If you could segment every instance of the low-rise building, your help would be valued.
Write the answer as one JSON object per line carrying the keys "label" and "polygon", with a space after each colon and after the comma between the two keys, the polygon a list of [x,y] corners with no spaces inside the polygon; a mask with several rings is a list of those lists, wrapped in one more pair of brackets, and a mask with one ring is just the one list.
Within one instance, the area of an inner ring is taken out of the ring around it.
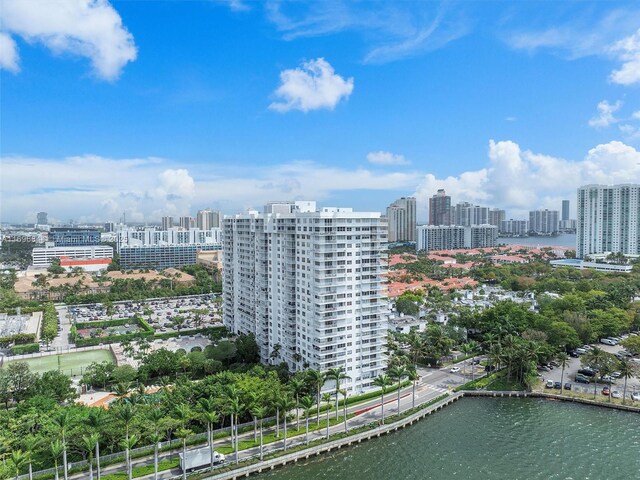
{"label": "low-rise building", "polygon": [[64,256],[69,260],[97,260],[95,259],[110,260],[113,258],[113,248],[109,246],[105,245],[71,246],[56,246],[51,242],[47,242],[44,247],[35,247],[32,251],[32,263],[35,268],[45,268],[49,267],[54,259],[59,259]]}

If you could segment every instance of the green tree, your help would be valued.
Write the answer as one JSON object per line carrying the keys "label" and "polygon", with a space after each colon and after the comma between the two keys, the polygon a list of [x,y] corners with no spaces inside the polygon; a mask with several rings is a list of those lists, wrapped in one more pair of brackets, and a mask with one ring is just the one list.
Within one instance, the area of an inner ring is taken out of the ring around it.
{"label": "green tree", "polygon": [[389,368],[388,373],[389,377],[397,382],[397,410],[400,414],[400,406],[401,390],[400,386],[401,386],[402,379],[406,377],[408,373],[406,368],[403,366]]}
{"label": "green tree", "polygon": [[384,397],[388,387],[392,385],[392,381],[387,374],[382,374],[375,378],[373,384],[381,388],[381,395],[382,397],[381,402],[382,424],[384,424]]}
{"label": "green tree", "polygon": [[311,396],[305,396],[300,399],[299,403],[302,407],[305,412],[305,441],[308,446],[309,443],[309,435],[308,437],[309,431],[309,411],[315,402]]}
{"label": "green tree", "polygon": [[96,439],[95,448],[96,470],[98,480],[100,480],[101,476],[100,455],[100,433],[109,420],[103,410],[99,409],[92,409],[85,421],[86,425],[89,427],[90,431],[97,435]]}
{"label": "green tree", "polygon": [[564,377],[565,369],[568,364],[569,360],[569,356],[565,353],[561,353],[557,355],[557,360],[561,367],[561,381],[560,379],[561,385],[561,394],[563,393],[564,387]]}
{"label": "green tree", "polygon": [[287,392],[279,396],[276,401],[279,410],[285,419],[283,423],[284,427],[284,451],[288,450],[287,449],[287,415],[288,411],[292,409],[295,404]]}
{"label": "green tree", "polygon": [[51,442],[50,446],[50,450],[54,461],[54,472],[55,480],[59,480],[59,466],[58,461],[64,450],[64,446],[62,442],[58,439],[54,440],[56,441]]}
{"label": "green tree", "polygon": [[210,453],[210,469],[213,470],[214,459],[213,438],[213,425],[219,421],[219,415],[217,411],[216,403],[213,398],[201,398],[198,403],[199,411],[202,416],[202,418],[206,424],[207,430],[207,443]]}
{"label": "green tree", "polygon": [[325,374],[318,370],[310,369],[306,371],[306,375],[309,381],[312,385],[316,392],[317,416],[317,425],[320,425],[319,415],[320,411],[321,390],[325,383],[327,378]]}
{"label": "green tree", "polygon": [[18,480],[21,470],[29,463],[29,459],[28,455],[21,450],[15,450],[11,452],[9,459],[12,466],[12,468],[15,473],[15,479]]}
{"label": "green tree", "polygon": [[[193,432],[187,429],[187,425],[190,421],[192,416],[190,408],[187,404],[177,404],[174,409],[174,414],[176,418],[181,424],[181,428],[178,434],[178,436],[182,438],[182,444],[183,458],[185,462],[187,458],[186,441],[187,437]],[[186,480],[186,468],[183,468],[182,471],[183,480]]]}
{"label": "green tree", "polygon": [[415,408],[415,400],[416,396],[415,392],[416,388],[416,383],[418,379],[419,381],[419,376],[416,369],[413,366],[407,369],[407,375],[408,379],[412,382],[412,408]]}
{"label": "green tree", "polygon": [[252,414],[259,419],[260,423],[260,442],[259,446],[260,450],[260,460],[263,461],[263,420],[267,414],[267,410],[265,406],[259,405],[255,405],[252,410]]}
{"label": "green tree", "polygon": [[329,416],[331,404],[332,398],[331,400],[331,395],[328,393],[323,393],[322,396],[321,400],[325,403],[327,407],[326,412],[326,437],[327,441],[329,439],[329,435],[330,423]]}
{"label": "green tree", "polygon": [[624,380],[623,398],[622,402],[623,404],[626,402],[627,394],[626,396],[628,379],[633,377],[636,373],[634,368],[630,361],[624,358],[619,361],[618,368],[620,375]]}
{"label": "green tree", "polygon": [[132,480],[133,476],[132,471],[132,463],[131,459],[130,452],[137,444],[139,440],[139,438],[136,434],[132,434],[121,440],[120,446],[125,449],[126,455],[126,462],[127,476],[128,480]]}
{"label": "green tree", "polygon": [[[131,445],[135,445],[138,439],[138,438],[133,435],[130,436],[130,427],[135,417],[135,412],[134,407],[130,404],[125,404],[120,406],[116,412],[116,416],[120,421],[124,423],[125,429],[125,437],[121,444],[125,449],[125,458],[127,465],[127,473],[129,480],[131,480],[132,476],[130,453]],[[131,442],[131,438],[135,438],[135,441]]]}
{"label": "green tree", "polygon": [[71,418],[69,410],[63,409],[56,414],[52,419],[54,424],[57,428],[61,437],[62,443],[62,448],[64,475],[64,479],[68,480],[67,448],[66,435],[71,426]]}
{"label": "green tree", "polygon": [[294,377],[289,381],[289,386],[295,398],[296,420],[296,429],[299,430],[299,415],[300,395],[306,390],[306,385],[304,381],[300,378]]}
{"label": "green tree", "polygon": [[99,438],[99,433],[93,433],[87,436],[83,436],[81,440],[81,445],[82,449],[86,452],[88,459],[89,466],[90,480],[93,480],[93,460],[94,450],[98,444]]}
{"label": "green tree", "polygon": [[339,368],[334,368],[327,370],[326,375],[326,379],[335,381],[335,392],[336,398],[335,402],[336,414],[336,421],[339,415],[338,400],[338,393],[340,389],[340,381],[344,379],[349,379],[350,377],[345,374],[343,367],[337,367]]}

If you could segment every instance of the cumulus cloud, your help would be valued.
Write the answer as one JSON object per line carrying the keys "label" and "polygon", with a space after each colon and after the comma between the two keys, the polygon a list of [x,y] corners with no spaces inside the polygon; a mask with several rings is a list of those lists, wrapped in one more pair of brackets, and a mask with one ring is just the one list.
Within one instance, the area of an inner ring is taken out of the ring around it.
{"label": "cumulus cloud", "polygon": [[410,163],[403,155],[399,154],[394,154],[390,152],[382,151],[377,151],[375,152],[371,152],[367,154],[367,158],[368,162],[378,165],[406,165]]}
{"label": "cumulus cloud", "polygon": [[609,184],[637,182],[640,177],[640,152],[631,146],[615,141],[599,145],[588,151],[583,160],[569,160],[521,149],[517,143],[510,141],[498,141],[490,140],[489,144],[488,157],[489,161],[487,167],[474,171],[468,171],[456,176],[439,179],[430,174],[425,176],[415,194],[418,198],[418,205],[425,206],[428,198],[440,188],[444,188],[452,197],[452,202],[466,201],[505,208],[511,216],[524,218],[528,210],[541,207],[558,209],[560,198],[575,198],[575,192],[578,186],[593,183]]}
{"label": "cumulus cloud", "polygon": [[16,43],[7,33],[0,32],[0,69],[4,69],[15,73],[19,71],[18,55]]}
{"label": "cumulus cloud", "polygon": [[589,120],[589,126],[597,128],[606,127],[618,121],[613,114],[620,109],[622,105],[622,101],[617,101],[613,104],[610,104],[607,100],[603,100],[597,104],[598,115]]}
{"label": "cumulus cloud", "polygon": [[[29,43],[41,43],[57,55],[69,54],[88,58],[91,62],[94,73],[99,77],[106,80],[115,80],[120,74],[122,69],[127,63],[136,60],[137,52],[133,37],[123,25],[120,16],[107,0],[44,0],[37,3],[21,0],[3,0],[0,22],[0,29],[5,37],[9,35],[19,36]],[[13,51],[16,61],[8,63],[9,67],[17,65],[17,50],[13,42]],[[4,47],[0,64],[4,69],[6,62]]]}
{"label": "cumulus cloud", "polygon": [[628,85],[640,83],[640,28],[635,33],[617,42],[611,46],[610,51],[613,56],[619,59],[622,63],[621,67],[611,73],[610,78],[611,82],[623,85]]}
{"label": "cumulus cloud", "polygon": [[333,110],[342,99],[347,99],[352,93],[354,86],[354,78],[345,79],[336,73],[333,68],[323,57],[303,63],[299,68],[283,70],[280,74],[281,84],[273,94],[281,100],[270,104],[269,108],[279,112],[287,112],[291,110],[299,110],[305,112],[312,110],[323,109]]}

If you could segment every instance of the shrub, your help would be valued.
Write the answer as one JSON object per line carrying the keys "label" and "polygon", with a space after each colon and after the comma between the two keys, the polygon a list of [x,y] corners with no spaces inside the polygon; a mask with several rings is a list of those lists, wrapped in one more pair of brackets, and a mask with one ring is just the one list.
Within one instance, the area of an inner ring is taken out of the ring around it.
{"label": "shrub", "polygon": [[30,344],[16,345],[10,349],[10,353],[14,355],[19,355],[39,352],[40,345],[37,343],[28,343]]}

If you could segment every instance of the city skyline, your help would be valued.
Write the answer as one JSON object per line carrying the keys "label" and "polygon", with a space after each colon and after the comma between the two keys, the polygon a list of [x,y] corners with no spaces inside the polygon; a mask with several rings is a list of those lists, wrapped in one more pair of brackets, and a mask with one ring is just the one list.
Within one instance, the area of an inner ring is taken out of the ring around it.
{"label": "city skyline", "polygon": [[[125,212],[131,222],[155,221],[164,215],[180,216],[208,207],[230,214],[274,200],[315,198],[324,205],[351,205],[360,210],[382,211],[397,197],[416,196],[419,222],[426,218],[427,199],[441,187],[455,200],[505,209],[509,217],[524,218],[530,209],[558,208],[562,199],[573,199],[580,185],[629,183],[640,178],[639,30],[640,10],[633,2],[547,2],[543,14],[532,4],[506,5],[501,2],[449,6],[432,2],[311,4],[227,2],[146,3],[81,1],[62,19],[11,0],[3,2],[0,57],[2,69],[2,222],[35,222],[36,214],[46,208],[54,220],[112,221]],[[75,24],[103,20],[105,28],[88,37]]]}

